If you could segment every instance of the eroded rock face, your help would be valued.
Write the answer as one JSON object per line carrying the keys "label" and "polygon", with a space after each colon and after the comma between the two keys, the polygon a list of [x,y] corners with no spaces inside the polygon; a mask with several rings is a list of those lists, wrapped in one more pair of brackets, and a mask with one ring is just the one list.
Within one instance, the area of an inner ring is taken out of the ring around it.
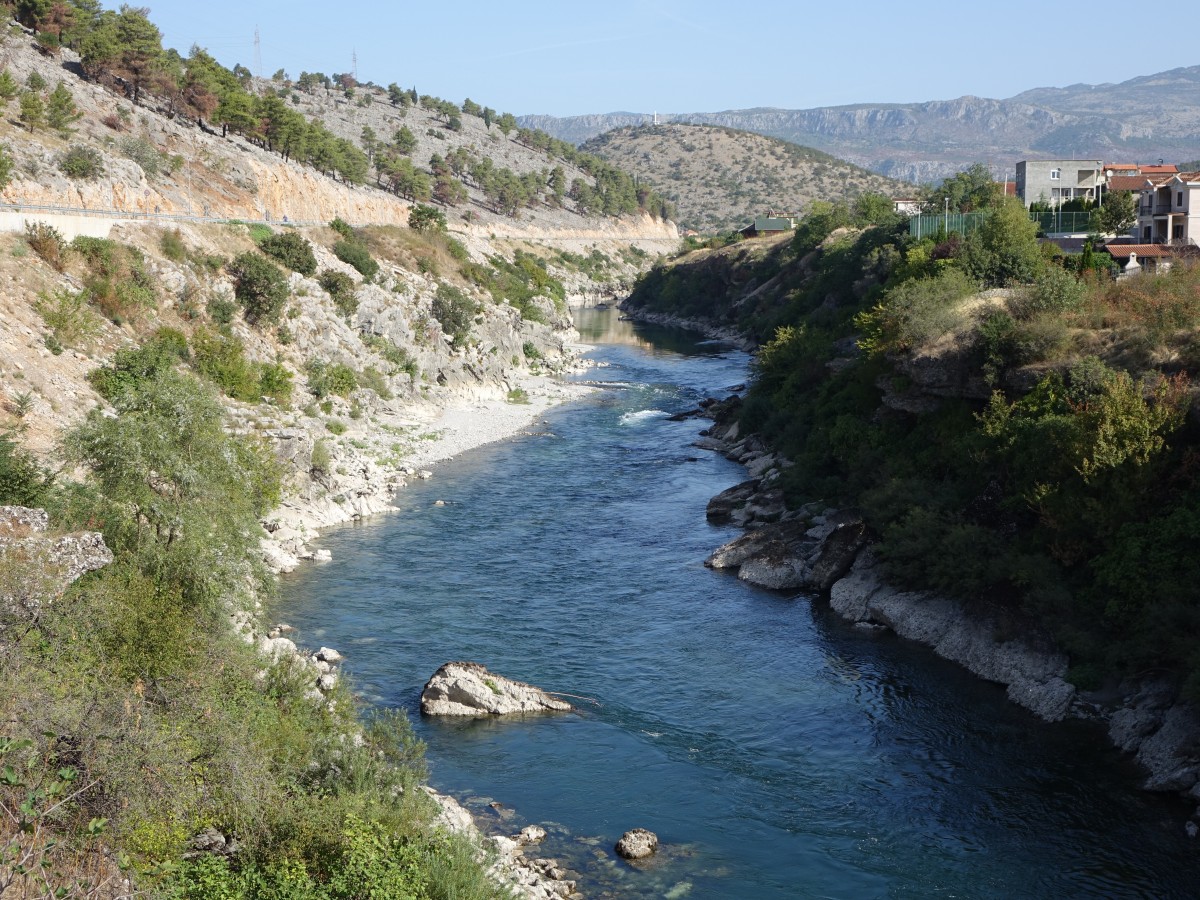
{"label": "eroded rock face", "polygon": [[615,846],[615,852],[623,858],[633,860],[645,858],[655,853],[658,848],[658,837],[652,832],[643,828],[636,828],[624,833]]}
{"label": "eroded rock face", "polygon": [[459,716],[501,715],[505,714],[572,710],[571,704],[556,698],[539,688],[492,673],[480,664],[471,662],[451,662],[440,667],[425,685],[421,697],[422,713],[428,715]]}

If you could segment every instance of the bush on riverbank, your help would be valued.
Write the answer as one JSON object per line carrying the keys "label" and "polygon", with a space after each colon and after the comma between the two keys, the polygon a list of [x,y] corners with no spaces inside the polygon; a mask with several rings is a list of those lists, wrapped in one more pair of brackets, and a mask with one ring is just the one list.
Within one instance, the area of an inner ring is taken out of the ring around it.
{"label": "bush on riverbank", "polygon": [[[1186,533],[1195,519],[1200,488],[1195,462],[1200,435],[1185,417],[1194,392],[1175,360],[1200,358],[1200,268],[1179,260],[1169,273],[1112,283],[1086,269],[1078,276],[1041,251],[1024,219],[1006,207],[985,234],[914,239],[902,224],[835,232],[821,223],[797,234],[822,233],[820,247],[748,242],[660,267],[638,283],[632,305],[736,326],[763,343],[741,415],[742,432],[758,432],[795,462],[781,480],[791,504],[814,500],[860,506],[880,537],[879,552],[895,582],[913,588],[932,588],[1008,611],[1070,651],[1074,676],[1081,685],[1151,667],[1170,669],[1200,698],[1200,605]],[[980,296],[980,288],[998,283],[1009,289]]]}

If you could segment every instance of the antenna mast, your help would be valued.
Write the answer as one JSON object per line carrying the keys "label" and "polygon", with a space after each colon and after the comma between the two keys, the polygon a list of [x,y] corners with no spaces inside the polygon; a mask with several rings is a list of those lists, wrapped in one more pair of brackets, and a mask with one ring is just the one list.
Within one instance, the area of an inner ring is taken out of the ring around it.
{"label": "antenna mast", "polygon": [[355,48],[352,52],[352,75],[356,83],[358,81],[357,66],[357,54]]}
{"label": "antenna mast", "polygon": [[261,79],[262,75],[261,46],[259,27],[256,24],[254,34],[254,49],[255,75]]}

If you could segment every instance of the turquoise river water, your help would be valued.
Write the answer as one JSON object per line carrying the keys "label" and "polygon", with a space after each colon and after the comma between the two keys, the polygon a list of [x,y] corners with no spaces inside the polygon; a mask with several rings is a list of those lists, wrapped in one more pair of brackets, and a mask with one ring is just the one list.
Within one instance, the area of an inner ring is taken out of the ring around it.
{"label": "turquoise river water", "polygon": [[[532,821],[551,830],[543,850],[577,873],[586,896],[700,898],[1197,897],[1196,847],[1184,835],[1185,806],[1137,791],[1135,771],[1107,746],[1099,729],[1082,723],[1047,725],[1006,701],[1001,689],[892,636],[863,633],[837,618],[820,599],[761,591],[701,565],[706,554],[738,532],[705,523],[708,498],[745,477],[741,466],[691,446],[704,422],[665,418],[746,379],[748,357],[683,333],[619,323],[615,311],[581,311],[577,325],[605,366],[580,377],[603,388],[589,398],[553,411],[527,435],[468,453],[397,495],[398,512],[321,535],[334,560],[287,576],[275,616],[296,626],[300,644],[341,649],[358,691],[370,702],[407,709],[427,747],[433,785],[465,800],[485,828],[512,833]],[[594,699],[574,713],[514,720],[433,721],[421,718],[417,701],[425,680],[448,660],[473,660],[507,676]],[[664,851],[643,869],[616,860],[611,847],[623,831],[641,825],[659,834]]]}

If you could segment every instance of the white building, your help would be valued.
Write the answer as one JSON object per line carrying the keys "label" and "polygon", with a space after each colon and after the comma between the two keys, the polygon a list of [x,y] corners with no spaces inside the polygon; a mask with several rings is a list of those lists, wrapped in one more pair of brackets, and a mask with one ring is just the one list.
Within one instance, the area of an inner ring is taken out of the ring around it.
{"label": "white building", "polygon": [[1140,192],[1136,238],[1143,244],[1200,244],[1200,171],[1171,174],[1151,176],[1146,179]]}

